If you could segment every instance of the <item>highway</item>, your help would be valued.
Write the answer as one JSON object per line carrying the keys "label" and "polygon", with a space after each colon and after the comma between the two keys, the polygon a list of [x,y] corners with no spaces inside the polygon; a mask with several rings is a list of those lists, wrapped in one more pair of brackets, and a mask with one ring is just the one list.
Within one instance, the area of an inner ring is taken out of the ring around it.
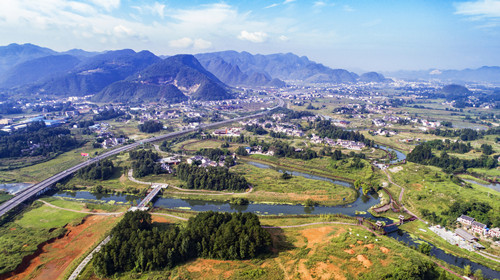
{"label": "highway", "polygon": [[0,217],[2,216],[22,203],[43,192],[60,180],[76,172],[80,169],[95,163],[101,160],[120,153],[122,152],[131,150],[145,143],[149,143],[175,137],[197,131],[198,129],[214,127],[246,119],[259,117],[265,115],[271,110],[284,105],[284,101],[279,97],[279,104],[267,111],[242,117],[235,118],[214,123],[202,125],[198,128],[189,129],[170,133],[142,140],[128,145],[122,146],[104,153],[84,162],[78,164],[66,170],[44,180],[27,188],[21,192],[17,193],[14,197],[0,205]]}

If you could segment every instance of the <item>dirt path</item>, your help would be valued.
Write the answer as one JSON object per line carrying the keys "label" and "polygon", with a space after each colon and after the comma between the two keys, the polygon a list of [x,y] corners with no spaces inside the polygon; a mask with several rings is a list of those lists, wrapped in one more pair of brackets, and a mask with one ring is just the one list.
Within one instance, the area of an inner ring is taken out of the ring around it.
{"label": "dirt path", "polygon": [[185,218],[177,216],[171,214],[161,213],[157,213],[151,212],[151,215],[155,215],[166,216],[178,219],[185,221],[189,220],[187,219],[189,218]]}
{"label": "dirt path", "polygon": [[353,223],[339,222],[335,222],[331,221],[333,222],[319,222],[304,224],[297,225],[283,226],[262,226],[262,228],[270,228],[268,229],[278,228],[282,229],[283,228],[293,228],[304,227],[313,225],[330,224],[336,224],[349,225],[356,226],[359,224]]}
{"label": "dirt path", "polygon": [[399,185],[392,181],[392,179],[390,175],[385,168],[383,171],[386,175],[390,183],[400,188],[401,190],[399,197],[399,203],[404,211],[405,211],[409,214],[415,217],[419,220],[423,222],[426,222],[418,216],[416,215],[405,207],[402,202],[403,197],[405,189],[405,188]]}
{"label": "dirt path", "polygon": [[110,216],[115,215],[120,215],[126,212],[110,212],[104,213],[88,211],[75,210],[73,209],[63,208],[52,204],[43,200],[39,199],[39,201],[45,204],[50,207],[58,209],[63,210],[80,213],[96,215]]}

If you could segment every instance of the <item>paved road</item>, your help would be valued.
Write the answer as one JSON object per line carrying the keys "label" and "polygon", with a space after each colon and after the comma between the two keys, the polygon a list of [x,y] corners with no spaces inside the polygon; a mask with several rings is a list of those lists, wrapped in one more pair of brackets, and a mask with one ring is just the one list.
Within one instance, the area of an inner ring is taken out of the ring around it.
{"label": "paved road", "polygon": [[[199,128],[189,129],[166,134],[139,141],[128,145],[122,146],[97,156],[94,158],[78,164],[43,181],[25,189],[14,197],[0,205],[0,217],[2,216],[19,205],[46,190],[52,185],[64,178],[76,172],[80,169],[106,158],[120,153],[126,151],[131,150],[145,143],[149,143],[175,137],[197,131]],[[261,113],[253,114],[248,116],[240,117],[214,123],[201,125],[200,128],[209,128],[242,120],[250,118],[261,117],[269,112],[263,112]],[[284,106],[284,101],[279,98],[279,104],[268,110]]]}

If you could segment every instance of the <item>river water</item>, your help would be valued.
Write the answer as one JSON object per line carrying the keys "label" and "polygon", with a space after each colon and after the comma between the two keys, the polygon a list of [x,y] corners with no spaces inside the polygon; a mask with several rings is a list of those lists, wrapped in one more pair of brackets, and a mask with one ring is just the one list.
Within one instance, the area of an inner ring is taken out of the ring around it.
{"label": "river water", "polygon": [[0,190],[4,190],[6,191],[10,194],[15,194],[21,191],[30,186],[32,186],[32,184],[26,183],[10,183],[6,184],[0,184]]}
{"label": "river water", "polygon": [[[365,196],[360,194],[355,202],[341,206],[325,206],[305,207],[300,205],[270,204],[254,203],[247,205],[234,205],[224,202],[206,201],[200,200],[169,198],[158,198],[154,203],[154,207],[173,209],[181,209],[197,211],[247,212],[250,212],[263,215],[287,215],[310,214],[335,214],[339,213],[351,216],[361,216],[375,220],[379,220],[391,223],[388,219],[375,217],[369,213],[355,215],[356,211],[366,211],[371,207],[379,203],[379,198],[375,196]],[[135,205],[139,203],[141,198],[136,196],[128,195],[119,195],[97,194],[81,191],[75,192],[58,192],[54,196],[64,197],[90,201],[96,200],[106,202],[112,201],[127,204],[131,204]],[[491,279],[500,277],[500,272],[491,269],[483,265],[471,261],[467,259],[454,256],[446,253],[442,250],[432,245],[431,255],[448,263],[462,268],[466,265],[470,265],[473,271],[481,269],[484,276]],[[411,237],[407,232],[400,230],[394,230],[386,235],[409,245],[418,246],[422,241]],[[348,187],[353,187],[351,183],[295,171],[279,169],[279,172],[287,171],[295,176],[302,176],[309,179],[322,180]],[[247,162],[247,163],[260,168],[273,168],[265,164],[254,162]]]}
{"label": "river water", "polygon": [[500,184],[496,183],[497,184],[492,183],[488,184],[484,184],[477,182],[473,180],[467,179],[462,179],[462,180],[472,184],[476,184],[482,186],[492,189],[498,192],[500,192]]}

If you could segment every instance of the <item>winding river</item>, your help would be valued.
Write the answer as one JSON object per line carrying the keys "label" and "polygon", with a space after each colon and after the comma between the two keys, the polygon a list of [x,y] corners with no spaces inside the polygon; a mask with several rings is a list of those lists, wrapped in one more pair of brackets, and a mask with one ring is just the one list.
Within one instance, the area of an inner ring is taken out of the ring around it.
{"label": "winding river", "polygon": [[[360,194],[355,202],[341,206],[324,206],[306,207],[299,205],[271,204],[253,203],[249,205],[231,205],[225,202],[170,198],[158,198],[154,203],[154,207],[173,209],[183,209],[197,211],[249,212],[264,215],[287,215],[310,214],[326,214],[339,213],[352,216],[361,216],[390,223],[392,222],[385,218],[377,218],[367,212],[363,214],[355,215],[356,211],[366,211],[371,207],[379,203],[380,199],[375,196],[367,196]],[[58,192],[54,196],[66,197],[86,201],[116,202],[126,204],[137,204],[141,198],[136,196],[128,195],[95,194],[84,191],[78,191],[76,192]],[[478,263],[473,262],[467,259],[448,254],[442,250],[432,245],[431,255],[448,263],[462,268],[466,265],[470,265],[473,271],[481,269],[484,276],[492,279],[499,277],[500,272],[496,271]],[[408,233],[404,231],[395,229],[386,235],[409,245],[417,246],[423,241],[414,238]],[[351,183],[347,182],[290,170],[278,169],[279,172],[287,172],[297,176],[302,176],[309,179],[328,181],[329,182],[347,187],[354,187]],[[260,168],[274,168],[265,164],[251,161],[247,163]]]}

